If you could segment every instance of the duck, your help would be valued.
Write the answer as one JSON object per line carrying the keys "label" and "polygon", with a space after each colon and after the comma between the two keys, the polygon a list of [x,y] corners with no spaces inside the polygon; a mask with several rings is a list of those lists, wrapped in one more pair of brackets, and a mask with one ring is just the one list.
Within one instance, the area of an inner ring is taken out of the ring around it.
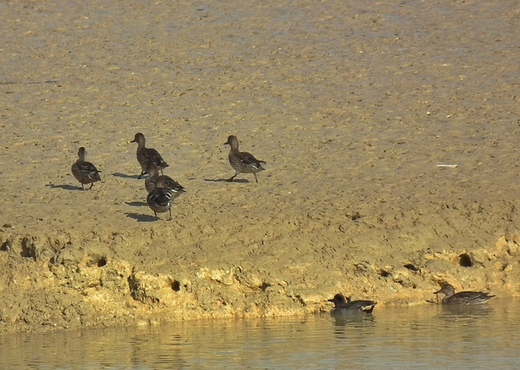
{"label": "duck", "polygon": [[486,304],[489,300],[495,296],[488,293],[471,291],[466,291],[455,293],[455,290],[453,286],[449,284],[444,284],[440,290],[433,294],[443,294],[445,295],[442,300],[442,304],[449,305],[477,305]]}
{"label": "duck", "polygon": [[73,176],[81,183],[83,191],[85,189],[84,184],[91,184],[88,189],[92,189],[95,181],[101,181],[100,174],[99,176],[100,171],[90,162],[86,161],[87,152],[84,147],[80,147],[78,151],[78,160],[72,165],[71,170]]}
{"label": "duck", "polygon": [[228,157],[230,165],[235,169],[235,175],[226,180],[231,183],[237,175],[241,173],[253,173],[256,181],[258,184],[257,173],[266,169],[262,167],[267,163],[261,160],[257,160],[253,155],[247,152],[239,152],[239,142],[236,136],[230,135],[227,141],[224,145],[230,145],[231,149]]}
{"label": "duck", "polygon": [[157,150],[150,148],[146,148],[146,140],[144,134],[140,133],[140,132],[135,134],[134,138],[131,142],[135,142],[138,144],[137,151],[137,159],[142,169],[141,173],[138,177],[138,179],[141,179],[143,175],[147,173],[147,169],[152,165],[154,165],[158,167],[160,171],[161,171],[169,166],[164,160]]}
{"label": "duck", "polygon": [[337,293],[334,298],[327,301],[333,302],[335,307],[332,309],[331,314],[333,315],[359,311],[359,312],[363,312],[368,314],[372,313],[377,302],[369,300],[359,300],[351,301],[350,297],[346,298],[344,295]]}
{"label": "duck", "polygon": [[170,217],[169,220],[172,220],[171,206],[172,208],[174,198],[171,190],[162,186],[165,185],[160,183],[161,187],[157,187],[148,194],[147,199],[147,204],[154,212],[156,220],[159,220],[157,213],[162,213],[169,212]]}
{"label": "duck", "polygon": [[147,168],[147,172],[149,175],[145,180],[145,187],[148,193],[152,192],[157,186],[157,183],[161,184],[161,186],[170,190],[174,199],[186,192],[186,189],[176,181],[170,177],[166,175],[159,175],[159,169],[156,165],[152,165]]}

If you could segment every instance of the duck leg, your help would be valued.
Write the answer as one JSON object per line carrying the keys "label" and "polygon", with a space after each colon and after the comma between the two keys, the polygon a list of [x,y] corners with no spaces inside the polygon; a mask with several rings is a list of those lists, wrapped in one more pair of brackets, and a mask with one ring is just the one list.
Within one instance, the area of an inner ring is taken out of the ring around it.
{"label": "duck leg", "polygon": [[229,182],[232,182],[234,178],[238,175],[238,172],[236,172],[235,175],[234,175],[230,178],[225,181]]}

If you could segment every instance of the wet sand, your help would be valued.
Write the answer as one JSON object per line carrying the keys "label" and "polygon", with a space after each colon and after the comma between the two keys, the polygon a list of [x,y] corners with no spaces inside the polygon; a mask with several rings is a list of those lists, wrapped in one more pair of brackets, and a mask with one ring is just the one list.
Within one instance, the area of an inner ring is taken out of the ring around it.
{"label": "wet sand", "polygon": [[[328,299],[338,293],[376,300],[381,304],[427,304],[440,282],[451,282],[456,289],[489,291],[501,298],[520,295],[519,170],[519,47],[515,35],[520,25],[520,10],[516,1],[415,3],[387,2],[254,2],[158,3],[58,2],[48,3],[21,1],[0,5],[4,45],[0,47],[3,149],[0,187],[4,198],[0,223],[0,331],[33,331],[84,326],[139,324],[208,317],[274,316],[312,313],[331,309]],[[158,149],[170,166],[165,172],[188,189],[174,204],[172,221],[156,220],[146,204],[146,192],[131,140],[136,132],[144,132],[148,146]],[[234,173],[227,160],[228,147],[223,144],[231,133],[239,138],[242,148],[268,163],[256,184],[253,175],[239,175],[235,183],[224,182]],[[86,147],[89,160],[101,170],[102,182],[85,192],[69,171],[80,145]]]}

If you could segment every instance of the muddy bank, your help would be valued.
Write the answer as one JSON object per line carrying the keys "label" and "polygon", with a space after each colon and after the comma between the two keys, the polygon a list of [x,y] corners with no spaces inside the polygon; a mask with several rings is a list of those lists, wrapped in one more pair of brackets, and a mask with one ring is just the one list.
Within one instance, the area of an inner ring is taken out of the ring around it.
{"label": "muddy bank", "polygon": [[[0,188],[3,195],[0,235],[0,331],[23,331],[84,326],[130,324],[200,318],[316,313],[332,308],[326,300],[338,292],[376,300],[381,304],[427,304],[439,282],[449,281],[458,289],[489,290],[501,298],[519,295],[518,136],[518,47],[510,36],[518,29],[520,17],[516,2],[412,4],[378,3],[376,7],[360,3],[327,2],[241,3],[169,4],[56,2],[49,4],[19,1],[1,5],[5,39],[0,55],[4,71],[0,83],[3,144]],[[131,139],[140,130],[171,165],[165,172],[189,191],[175,202],[173,221],[155,220],[149,207]],[[222,181],[233,174],[224,144],[229,134],[237,135],[243,148],[269,164],[256,185],[252,175],[240,175],[234,184]],[[85,147],[104,180],[84,192],[69,171],[80,145]]]}

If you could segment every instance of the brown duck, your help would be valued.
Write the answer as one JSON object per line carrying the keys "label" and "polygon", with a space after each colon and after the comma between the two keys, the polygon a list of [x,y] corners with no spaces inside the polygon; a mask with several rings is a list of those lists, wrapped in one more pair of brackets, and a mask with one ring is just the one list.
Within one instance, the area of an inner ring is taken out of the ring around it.
{"label": "brown duck", "polygon": [[166,175],[159,175],[159,170],[157,166],[153,165],[147,168],[147,173],[149,173],[149,177],[146,178],[145,183],[145,187],[148,193],[149,193],[156,189],[158,183],[163,184],[165,188],[171,190],[173,198],[176,198],[182,194],[186,192],[185,188],[176,181],[170,177]]}
{"label": "brown duck", "polygon": [[238,140],[236,136],[229,136],[227,142],[223,145],[230,145],[231,149],[228,158],[231,165],[235,170],[235,175],[228,179],[227,181],[232,182],[237,175],[241,173],[253,173],[256,181],[258,183],[256,173],[265,170],[262,166],[267,163],[264,161],[258,160],[251,154],[247,152],[239,152],[239,144]]}
{"label": "brown duck", "polygon": [[94,165],[86,160],[87,153],[85,147],[80,147],[78,151],[78,160],[72,165],[71,170],[74,177],[81,183],[83,190],[85,190],[84,184],[91,184],[88,189],[91,189],[95,181],[101,181],[100,174],[99,176],[100,171],[98,171]]}
{"label": "brown duck", "polygon": [[158,151],[152,148],[146,148],[146,139],[142,133],[136,133],[134,139],[130,142],[135,142],[138,144],[137,151],[137,159],[142,169],[142,173],[138,176],[139,180],[143,175],[147,173],[147,169],[154,165],[161,171],[169,166],[164,160],[158,152]]}
{"label": "brown duck", "polygon": [[433,294],[444,294],[445,296],[442,300],[442,304],[457,305],[478,305],[487,303],[494,296],[487,293],[482,292],[466,291],[455,293],[454,287],[450,284],[446,284],[439,290]]}
{"label": "brown duck", "polygon": [[147,199],[147,203],[154,212],[156,220],[159,219],[156,213],[162,213],[169,212],[170,218],[171,221],[172,217],[171,208],[173,204],[174,198],[172,190],[167,188],[166,187],[164,179],[159,179],[156,183],[156,187],[148,194]]}
{"label": "brown duck", "polygon": [[337,315],[344,314],[357,311],[367,313],[372,313],[377,302],[369,300],[359,300],[351,301],[350,297],[346,298],[341,294],[336,294],[333,299],[328,300],[329,302],[333,302],[335,307],[331,310],[331,315]]}

